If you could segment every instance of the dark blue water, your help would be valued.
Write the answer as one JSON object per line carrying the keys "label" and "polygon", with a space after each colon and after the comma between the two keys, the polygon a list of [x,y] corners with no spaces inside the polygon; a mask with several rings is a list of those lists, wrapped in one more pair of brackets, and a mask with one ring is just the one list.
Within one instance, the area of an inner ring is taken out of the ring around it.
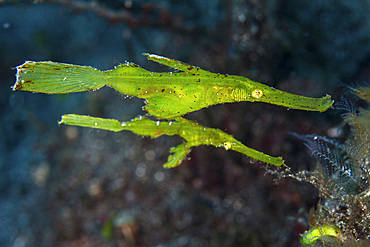
{"label": "dark blue water", "polygon": [[[48,60],[92,66],[105,70],[126,61],[134,62],[154,71],[167,70],[145,60],[141,53],[150,52],[177,59],[216,72],[243,75],[290,92],[319,97],[328,93],[341,97],[336,89],[339,84],[369,81],[370,46],[369,1],[280,1],[162,1],[101,1],[101,5],[82,10],[70,5],[18,3],[14,0],[0,3],[0,235],[1,246],[153,246],[247,246],[295,246],[306,225],[301,220],[298,210],[303,207],[307,211],[314,202],[313,189],[288,180],[275,185],[271,176],[263,176],[264,171],[259,164],[251,165],[249,159],[232,152],[206,147],[197,148],[191,154],[191,160],[172,170],[165,170],[160,166],[166,161],[169,148],[180,143],[180,139],[164,137],[155,140],[143,139],[130,133],[115,133],[62,126],[57,124],[63,114],[74,113],[128,120],[142,113],[143,100],[125,98],[109,88],[94,92],[60,96],[11,91],[11,87],[15,81],[15,67],[27,60]],[[282,156],[293,166],[307,167],[313,162],[304,146],[293,142],[285,133],[293,131],[303,134],[315,133],[325,135],[328,128],[336,125],[339,118],[333,115],[293,111],[274,106],[246,103],[211,107],[188,116],[206,125],[225,130],[247,145],[272,155]]]}

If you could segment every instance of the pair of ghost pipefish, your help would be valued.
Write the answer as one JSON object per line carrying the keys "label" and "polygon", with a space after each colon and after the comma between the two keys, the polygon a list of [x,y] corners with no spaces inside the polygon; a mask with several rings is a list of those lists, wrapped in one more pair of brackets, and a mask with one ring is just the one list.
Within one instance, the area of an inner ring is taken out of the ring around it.
{"label": "pair of ghost pipefish", "polygon": [[[186,114],[217,104],[247,101],[254,102],[263,102],[282,106],[293,109],[324,112],[333,105],[330,95],[319,98],[314,98],[297,95],[279,90],[241,76],[225,75],[211,72],[175,60],[152,54],[144,54],[148,59],[175,69],[175,72],[150,72],[133,63],[127,62],[118,66],[111,70],[101,71],[93,67],[51,62],[38,62],[28,61],[17,67],[16,81],[12,90],[19,90],[52,94],[62,94],[97,90],[105,86],[111,87],[122,94],[145,99],[144,111],[162,121],[154,121],[143,117],[134,119],[124,126],[116,120],[96,118],[71,114],[64,115],[60,123],[77,126],[97,128],[115,131],[129,130],[137,134],[154,138],[161,135],[179,135],[184,139],[184,143],[170,150],[171,154],[165,166],[167,168],[174,167],[180,164],[192,147],[203,145],[211,145],[236,151],[260,161],[277,166],[284,165],[282,157],[272,157],[247,147],[231,136],[219,130],[205,127],[181,117]],[[169,122],[162,120],[175,120]]]}

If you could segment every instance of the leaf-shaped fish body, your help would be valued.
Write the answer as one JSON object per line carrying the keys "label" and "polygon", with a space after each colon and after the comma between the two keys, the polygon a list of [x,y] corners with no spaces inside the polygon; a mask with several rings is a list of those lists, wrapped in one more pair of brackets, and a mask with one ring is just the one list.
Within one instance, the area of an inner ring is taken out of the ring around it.
{"label": "leaf-shaped fish body", "polygon": [[184,139],[184,143],[170,150],[171,154],[164,168],[171,168],[180,165],[182,161],[190,151],[192,147],[203,145],[206,145],[225,148],[227,150],[233,150],[260,161],[277,166],[281,166],[285,163],[281,157],[273,157],[250,148],[246,146],[232,136],[218,129],[210,128],[200,125],[198,123],[179,117],[172,121],[155,121],[141,116],[127,122],[122,122],[112,119],[108,119],[72,114],[63,115],[60,123],[70,125],[115,131],[119,131],[128,130],[138,135],[144,136],[148,136],[152,138],[156,138],[162,135],[178,135]]}
{"label": "leaf-shaped fish body", "polygon": [[171,59],[155,55],[145,54],[148,59],[173,68],[179,72],[170,72],[166,73],[150,72],[132,63],[121,64],[112,70],[100,71],[92,67],[50,62],[34,62],[28,61],[17,67],[17,80],[12,89],[46,93],[69,93],[96,90],[106,85],[112,87],[122,94],[145,99],[146,104],[144,108],[149,114],[161,119],[171,119],[209,106],[218,104],[244,101],[269,103],[295,109],[321,112],[327,110],[333,103],[330,96],[319,98],[306,97],[278,90],[263,84],[241,76],[233,76],[214,73]]}

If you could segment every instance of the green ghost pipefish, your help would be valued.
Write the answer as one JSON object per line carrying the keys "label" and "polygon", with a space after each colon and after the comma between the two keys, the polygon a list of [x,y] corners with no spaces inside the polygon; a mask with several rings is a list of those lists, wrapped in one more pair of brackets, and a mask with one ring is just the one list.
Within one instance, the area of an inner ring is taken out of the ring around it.
{"label": "green ghost pipefish", "polygon": [[133,63],[127,62],[107,71],[101,71],[92,67],[53,62],[49,61],[43,62],[28,61],[17,67],[16,82],[12,89],[52,94],[59,94],[97,90],[106,85],[125,95],[132,96],[145,99],[146,106],[144,108],[149,114],[160,119],[171,119],[212,105],[242,101],[261,102],[278,105],[293,109],[324,112],[334,104],[329,95],[321,98],[314,98],[302,96],[278,90],[268,86],[241,76],[226,75],[209,72],[200,68],[171,59],[151,54],[143,54],[150,60],[174,68],[176,72],[150,72]]}
{"label": "green ghost pipefish", "polygon": [[168,160],[164,165],[165,168],[171,168],[180,165],[183,160],[191,150],[191,148],[201,145],[209,145],[217,147],[222,147],[228,150],[234,150],[254,159],[269,164],[280,166],[284,164],[282,157],[273,157],[263,153],[247,147],[230,135],[218,129],[210,128],[200,125],[195,122],[179,117],[175,118],[174,121],[154,121],[142,116],[136,118],[128,122],[121,122],[117,120],[100,118],[73,114],[62,115],[61,123],[69,125],[94,128],[118,132],[119,131],[128,130],[138,135],[144,136],[148,136],[152,138],[156,138],[162,135],[178,135],[184,139],[183,143],[175,147],[171,148]]}

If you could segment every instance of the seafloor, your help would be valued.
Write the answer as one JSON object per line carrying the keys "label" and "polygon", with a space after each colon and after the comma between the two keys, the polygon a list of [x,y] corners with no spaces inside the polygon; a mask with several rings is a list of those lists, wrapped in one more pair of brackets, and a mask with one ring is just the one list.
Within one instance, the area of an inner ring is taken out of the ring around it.
{"label": "seafloor", "polygon": [[[153,140],[137,136],[129,132],[116,133],[57,125],[62,114],[74,113],[127,120],[146,113],[140,110],[144,100],[127,98],[108,88],[93,92],[65,95],[47,95],[12,91],[11,87],[15,81],[15,67],[27,60],[48,60],[94,66],[100,69],[109,69],[128,60],[154,71],[162,71],[167,69],[147,61],[141,54],[149,52],[180,60],[214,72],[242,75],[280,89],[307,96],[320,97],[328,93],[336,100],[346,95],[343,87],[370,80],[370,2],[349,0],[245,1],[198,0],[108,1],[68,1],[64,0],[30,1],[2,0],[0,4],[0,124],[0,246],[163,246],[299,246],[299,234],[308,228],[308,212],[318,199],[314,187],[287,179],[276,182],[273,176],[265,174],[265,165],[254,162],[238,153],[204,146],[196,148],[191,152],[190,159],[177,168],[167,170],[161,167],[167,159],[169,148],[182,142],[179,138],[165,136]],[[299,111],[266,104],[246,102],[214,106],[185,116],[207,126],[221,128],[249,146],[274,156],[282,156],[293,169],[310,169],[316,162],[301,142],[291,137],[288,133],[328,135],[332,137],[345,138],[336,131],[341,127],[339,114],[332,110],[322,113]]]}

